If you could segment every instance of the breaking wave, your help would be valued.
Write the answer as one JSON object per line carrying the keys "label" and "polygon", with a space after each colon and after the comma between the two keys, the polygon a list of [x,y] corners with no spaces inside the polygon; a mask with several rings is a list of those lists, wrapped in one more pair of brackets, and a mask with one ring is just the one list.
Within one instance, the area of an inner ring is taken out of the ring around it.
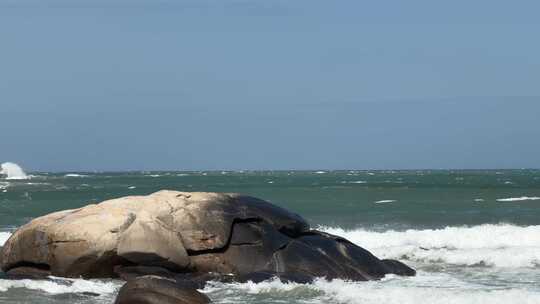
{"label": "breaking wave", "polygon": [[5,292],[9,289],[14,288],[24,288],[34,290],[40,290],[50,294],[79,293],[93,293],[101,295],[114,293],[119,289],[120,285],[118,282],[113,282],[111,281],[107,282],[96,280],[72,279],[50,277],[53,280],[32,280],[28,279],[18,280],[14,280],[0,279],[0,292]]}
{"label": "breaking wave", "polygon": [[540,263],[540,226],[530,226],[524,227],[507,224],[493,225],[489,224],[469,227],[447,227],[443,229],[434,229],[378,232],[360,229],[356,230],[346,230],[339,228],[322,227],[320,229],[326,232],[344,237],[374,253],[377,257],[398,259],[422,262],[439,262],[456,265],[504,267],[537,267]]}
{"label": "breaking wave", "polygon": [[354,304],[415,304],[419,303],[456,304],[473,304],[488,303],[497,304],[516,303],[531,304],[540,302],[540,292],[524,289],[501,289],[479,288],[449,276],[425,273],[420,273],[418,277],[410,278],[398,278],[391,276],[381,281],[375,282],[351,282],[340,280],[327,281],[320,278],[313,284],[282,283],[276,280],[257,283],[236,283],[228,284],[214,283],[202,290],[216,303],[257,303],[259,299],[289,299],[286,301],[277,301],[271,303],[311,303],[316,304],[331,303]]}

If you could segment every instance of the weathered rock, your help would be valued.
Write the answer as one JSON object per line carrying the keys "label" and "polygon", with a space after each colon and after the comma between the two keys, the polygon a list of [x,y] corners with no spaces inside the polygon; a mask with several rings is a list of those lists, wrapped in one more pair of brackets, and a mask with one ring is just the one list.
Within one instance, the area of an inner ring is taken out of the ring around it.
{"label": "weathered rock", "polygon": [[50,271],[46,269],[41,269],[34,267],[30,267],[20,266],[22,267],[18,267],[10,269],[6,274],[9,279],[42,279],[46,278],[51,275]]}
{"label": "weathered rock", "polygon": [[236,194],[204,193],[191,193],[172,191],[160,191],[147,196],[135,196],[116,199],[74,210],[58,212],[35,219],[14,232],[0,253],[0,265],[3,270],[31,274],[34,267],[40,273],[71,277],[118,277],[128,280],[135,280],[142,276],[153,275],[171,279],[182,286],[203,286],[207,280],[260,280],[266,278],[276,277],[284,281],[310,282],[316,277],[337,278],[360,281],[378,279],[389,273],[404,275],[414,275],[415,271],[401,262],[389,260],[380,260],[364,249],[342,238],[309,229],[307,222],[298,215],[259,199]]}
{"label": "weathered rock", "polygon": [[173,281],[167,279],[151,276],[145,276],[127,282],[120,290],[114,304],[204,304],[211,303],[209,298],[205,295],[199,292],[194,288],[183,286]]}
{"label": "weathered rock", "polygon": [[162,266],[175,271],[190,271],[190,255],[202,252],[225,250],[230,240],[233,223],[243,221],[260,220],[280,230],[295,234],[309,229],[307,222],[297,215],[258,199],[232,194],[208,193],[189,193],[174,191],[160,191],[147,196],[135,196],[116,199],[78,209],[58,212],[35,219],[17,230],[6,243],[0,259],[4,272],[21,264],[27,265],[47,265],[53,275],[64,276],[107,277],[116,276],[112,268],[117,265],[131,265]]}
{"label": "weathered rock", "polygon": [[135,264],[142,265],[161,266],[169,269],[181,271],[189,268],[190,262],[189,256],[183,246],[181,234],[169,228],[159,219],[144,211],[140,211],[131,225],[120,235],[117,247],[117,254],[121,257]]}

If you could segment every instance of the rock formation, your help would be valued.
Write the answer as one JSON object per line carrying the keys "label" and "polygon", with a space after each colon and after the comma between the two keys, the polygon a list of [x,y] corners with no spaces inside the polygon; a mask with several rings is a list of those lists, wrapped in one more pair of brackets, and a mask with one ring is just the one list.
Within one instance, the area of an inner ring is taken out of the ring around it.
{"label": "rock formation", "polygon": [[286,281],[309,282],[315,277],[337,278],[361,281],[378,279],[389,273],[404,275],[414,275],[415,271],[404,264],[393,260],[380,260],[366,250],[342,238],[310,229],[306,221],[298,215],[259,199],[237,194],[203,193],[190,193],[164,190],[145,196],[133,196],[115,199],[77,209],[58,212],[35,219],[18,229],[5,244],[0,256],[1,269],[10,274],[31,274],[34,269],[36,275],[50,274],[67,277],[118,277],[130,279],[148,275],[176,278],[187,275],[191,281],[195,276],[202,282],[208,279],[239,280],[262,280],[274,276]]}

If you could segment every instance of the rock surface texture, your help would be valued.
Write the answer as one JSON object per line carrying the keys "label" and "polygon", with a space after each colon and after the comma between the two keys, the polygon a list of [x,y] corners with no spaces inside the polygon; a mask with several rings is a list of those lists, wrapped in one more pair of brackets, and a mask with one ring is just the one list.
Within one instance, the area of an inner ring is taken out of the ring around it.
{"label": "rock surface texture", "polygon": [[217,276],[242,280],[261,280],[274,276],[286,281],[308,282],[315,277],[337,278],[360,281],[378,279],[387,274],[414,275],[415,271],[404,264],[393,260],[381,260],[362,248],[342,238],[310,229],[308,223],[298,215],[259,199],[237,194],[207,193],[192,193],[164,190],[145,196],[133,196],[110,200],[78,209],[58,212],[35,219],[18,229],[5,244],[0,257],[1,268],[8,273],[31,273],[33,268],[37,275],[49,274],[68,277],[117,277],[131,279],[152,274],[176,278],[190,274],[213,274],[209,280]]}

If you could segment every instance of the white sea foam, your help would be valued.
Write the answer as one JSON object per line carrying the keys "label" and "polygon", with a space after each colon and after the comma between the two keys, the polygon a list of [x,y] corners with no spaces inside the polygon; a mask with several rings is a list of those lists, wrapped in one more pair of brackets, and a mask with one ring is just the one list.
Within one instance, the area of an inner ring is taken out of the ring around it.
{"label": "white sea foam", "polygon": [[389,203],[396,202],[396,200],[381,200],[373,202],[376,204],[380,204]]}
{"label": "white sea foam", "polygon": [[[340,280],[327,281],[320,279],[311,284],[282,283],[277,280],[268,281],[255,284],[251,282],[227,284],[215,283],[211,284],[203,290],[216,303],[257,303],[260,298],[288,299],[297,303],[306,303],[315,304],[330,303],[353,304],[415,304],[420,303],[449,304],[473,304],[490,303],[497,304],[518,303],[527,304],[540,303],[540,292],[523,289],[506,289],[480,288],[445,275],[434,275],[427,273],[420,273],[416,278],[399,278],[393,277],[373,282],[351,282]],[[294,299],[303,299],[298,302]],[[278,303],[286,303],[284,300]]]}
{"label": "white sea foam", "polygon": [[8,240],[11,235],[11,233],[7,232],[0,232],[0,246],[3,246],[7,240]]}
{"label": "white sea foam", "polygon": [[343,181],[340,183],[347,184],[363,184],[367,183],[367,181],[359,180],[357,181]]}
{"label": "white sea foam", "polygon": [[540,263],[540,226],[531,226],[523,227],[506,224],[496,225],[487,224],[473,227],[449,227],[442,229],[435,229],[377,232],[366,230],[344,230],[340,228],[324,228],[320,229],[329,233],[342,236],[371,251],[377,256],[384,258],[391,258],[409,260],[421,262],[439,262],[457,265],[482,265],[498,267],[538,267]]}
{"label": "white sea foam", "polygon": [[129,186],[128,189],[136,189],[136,186]]}
{"label": "white sea foam", "polygon": [[7,180],[18,180],[27,179],[29,178],[20,166],[14,163],[10,162],[5,162],[0,165],[0,175],[5,175]]}
{"label": "white sea foam", "polygon": [[523,196],[521,197],[517,197],[505,198],[497,199],[498,202],[510,202],[521,201],[536,200],[540,200],[540,197],[533,197]]}
{"label": "white sea foam", "polygon": [[325,171],[317,171],[313,173],[317,174],[324,174],[328,172]]}
{"label": "white sea foam", "polygon": [[119,289],[120,284],[116,282],[106,282],[95,280],[73,279],[58,278],[58,281],[42,280],[31,280],[27,279],[19,280],[14,280],[0,279],[0,292],[4,292],[12,288],[23,288],[35,290],[40,290],[52,294],[77,293],[90,292],[102,295],[115,293]]}

